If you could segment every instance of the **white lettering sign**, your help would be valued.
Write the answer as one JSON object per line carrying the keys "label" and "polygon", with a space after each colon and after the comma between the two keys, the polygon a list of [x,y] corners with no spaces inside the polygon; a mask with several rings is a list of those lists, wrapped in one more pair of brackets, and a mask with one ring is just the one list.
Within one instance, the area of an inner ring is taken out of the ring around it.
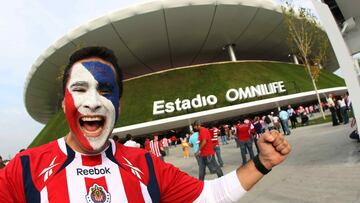
{"label": "white lettering sign", "polygon": [[[195,98],[191,99],[182,99],[178,98],[173,102],[165,102],[165,100],[154,101],[153,106],[153,115],[159,115],[167,113],[172,113],[176,110],[177,111],[181,111],[190,109],[194,108],[194,109],[203,107],[216,105],[219,99],[215,95],[203,96],[197,94]],[[261,84],[252,86],[248,86],[243,88],[242,87],[237,89],[232,88],[228,90],[225,95],[225,99],[229,102],[233,102],[237,100],[241,100],[245,99],[268,95],[285,92],[286,90],[282,80],[277,82],[273,82],[266,84]]]}
{"label": "white lettering sign", "polygon": [[262,84],[253,86],[249,86],[244,88],[239,88],[238,90],[234,89],[229,89],[226,93],[226,100],[229,102],[233,102],[237,100],[241,100],[251,98],[268,95],[285,92],[286,90],[282,80],[277,82],[274,82],[266,84]]}
{"label": "white lettering sign", "polygon": [[166,113],[171,113],[175,111],[181,111],[193,108],[199,108],[207,106],[211,106],[216,104],[218,100],[216,96],[215,95],[203,96],[199,95],[201,94],[197,94],[195,98],[191,99],[192,100],[188,99],[181,100],[178,98],[173,102],[165,102],[164,100],[156,101],[154,102],[153,109],[153,115],[158,115]]}

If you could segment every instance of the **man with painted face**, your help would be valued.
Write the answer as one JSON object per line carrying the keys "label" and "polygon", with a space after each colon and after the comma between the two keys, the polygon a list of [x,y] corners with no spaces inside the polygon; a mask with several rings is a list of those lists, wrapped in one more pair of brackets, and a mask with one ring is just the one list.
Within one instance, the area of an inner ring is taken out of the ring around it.
{"label": "man with painted face", "polygon": [[18,154],[4,169],[0,170],[0,202],[86,202],[91,203],[128,202],[233,202],[237,200],[269,171],[284,160],[290,151],[290,146],[283,136],[277,132],[266,132],[258,141],[260,153],[254,160],[226,175],[215,180],[201,181],[188,175],[172,165],[166,163],[142,149],[127,147],[113,141],[109,137],[118,117],[122,92],[122,74],[116,58],[111,50],[101,47],[87,47],[77,51],[72,55],[64,73],[63,85],[64,89],[63,107],[70,130],[65,137],[36,148],[26,150]]}

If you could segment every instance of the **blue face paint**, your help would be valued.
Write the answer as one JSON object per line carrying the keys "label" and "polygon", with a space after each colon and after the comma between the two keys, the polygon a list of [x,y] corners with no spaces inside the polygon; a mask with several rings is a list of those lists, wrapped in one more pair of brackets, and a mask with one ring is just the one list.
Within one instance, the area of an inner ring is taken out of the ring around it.
{"label": "blue face paint", "polygon": [[116,78],[116,75],[112,67],[106,64],[102,63],[98,61],[92,61],[88,62],[82,62],[82,64],[93,76],[98,82],[98,86],[97,88],[100,94],[112,102],[113,105],[115,110],[115,121],[116,123],[118,117],[119,101],[119,89]]}

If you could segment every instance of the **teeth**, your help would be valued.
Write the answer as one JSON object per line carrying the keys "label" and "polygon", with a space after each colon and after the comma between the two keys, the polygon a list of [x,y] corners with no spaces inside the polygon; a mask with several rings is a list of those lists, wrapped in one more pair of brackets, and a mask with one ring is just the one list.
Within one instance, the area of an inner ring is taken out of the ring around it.
{"label": "teeth", "polygon": [[84,121],[101,121],[104,119],[102,117],[98,116],[94,116],[90,117],[82,117],[81,120]]}

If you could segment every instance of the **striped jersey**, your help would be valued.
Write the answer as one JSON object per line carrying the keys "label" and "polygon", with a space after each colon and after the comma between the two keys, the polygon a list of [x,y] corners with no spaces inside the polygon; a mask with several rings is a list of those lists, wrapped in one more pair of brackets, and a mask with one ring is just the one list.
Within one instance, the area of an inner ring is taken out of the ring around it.
{"label": "striped jersey", "polygon": [[162,145],[160,141],[157,141],[151,140],[149,146],[150,144],[150,151],[153,155],[157,157],[161,157],[162,156],[160,151],[160,147],[162,147]]}
{"label": "striped jersey", "polygon": [[214,127],[210,129],[209,130],[211,137],[212,142],[214,147],[219,145],[218,138],[218,137],[220,134],[220,129],[219,129],[215,127]]}
{"label": "striped jersey", "polygon": [[19,153],[5,168],[0,170],[0,203],[13,202],[47,202],[54,203],[73,202],[77,203],[84,202],[88,203],[131,202],[193,202],[201,193],[204,187],[204,183],[188,175],[172,165],[164,162],[158,158],[150,154],[145,150],[137,148],[127,147],[110,140],[109,146],[102,152],[96,155],[85,155],[74,151],[66,144],[64,138],[61,138],[48,144]]}

